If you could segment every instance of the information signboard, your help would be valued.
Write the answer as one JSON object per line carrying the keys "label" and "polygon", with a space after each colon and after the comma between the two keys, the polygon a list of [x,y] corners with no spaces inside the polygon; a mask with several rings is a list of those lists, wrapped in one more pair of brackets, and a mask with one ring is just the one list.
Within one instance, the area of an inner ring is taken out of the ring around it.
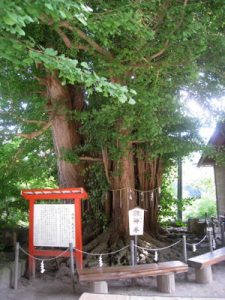
{"label": "information signboard", "polygon": [[[75,259],[77,268],[83,268],[82,243],[82,210],[81,201],[88,198],[86,191],[82,188],[38,189],[24,190],[20,193],[25,199],[29,201],[29,261],[29,270],[34,277],[36,266],[36,262],[35,257],[71,257],[71,252]],[[73,251],[68,251],[69,246],[74,247]],[[61,248],[67,248],[67,250]]]}
{"label": "information signboard", "polygon": [[130,235],[135,236],[139,235],[143,235],[144,223],[144,209],[137,207],[129,211],[129,229]]}
{"label": "information signboard", "polygon": [[53,247],[68,247],[69,243],[73,243],[74,246],[76,246],[75,237],[75,211],[74,204],[34,204],[34,246]]}

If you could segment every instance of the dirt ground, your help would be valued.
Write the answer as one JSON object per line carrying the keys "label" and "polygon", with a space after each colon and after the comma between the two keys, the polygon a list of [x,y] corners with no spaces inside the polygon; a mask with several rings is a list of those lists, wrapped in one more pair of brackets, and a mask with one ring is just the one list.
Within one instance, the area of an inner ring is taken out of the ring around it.
{"label": "dirt ground", "polygon": [[[169,296],[183,297],[208,298],[218,298],[225,299],[225,261],[217,265],[213,266],[213,282],[209,284],[199,284],[195,283],[193,269],[190,269],[188,276],[188,281],[185,280],[185,274],[176,274],[176,292],[173,294],[163,294],[156,291],[156,282],[155,278],[143,278],[133,281],[123,281],[111,282],[109,285],[109,293],[112,294],[139,296],[158,296],[162,297]],[[30,280],[23,278],[19,281],[18,288],[17,290],[7,289],[0,290],[0,300],[38,300],[42,299],[47,300],[78,300],[83,291],[90,292],[87,286],[81,286],[74,294],[72,287],[71,280],[67,275],[59,279],[52,275],[46,274],[41,274],[37,279]]]}

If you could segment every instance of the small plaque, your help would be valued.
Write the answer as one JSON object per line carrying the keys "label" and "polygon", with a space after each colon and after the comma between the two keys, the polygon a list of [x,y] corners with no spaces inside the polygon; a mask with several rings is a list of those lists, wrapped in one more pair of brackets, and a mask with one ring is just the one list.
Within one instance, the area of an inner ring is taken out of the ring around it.
{"label": "small plaque", "polygon": [[138,208],[138,207],[131,210],[129,210],[129,229],[130,235],[134,236],[137,235],[143,235],[144,221],[144,209]]}

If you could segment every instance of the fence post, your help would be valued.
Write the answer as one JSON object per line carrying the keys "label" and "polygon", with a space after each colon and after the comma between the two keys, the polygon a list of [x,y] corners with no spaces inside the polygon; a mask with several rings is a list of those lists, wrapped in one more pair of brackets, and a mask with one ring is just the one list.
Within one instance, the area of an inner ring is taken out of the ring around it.
{"label": "fence post", "polygon": [[186,240],[186,236],[184,233],[182,237],[183,247],[183,259],[186,264],[187,262],[187,249]]}
{"label": "fence post", "polygon": [[211,254],[213,252],[212,237],[212,229],[210,228],[208,229],[209,243],[209,247]]}
{"label": "fence post", "polygon": [[[183,257],[184,263],[187,263],[187,249],[186,236],[184,233],[182,237],[183,249]],[[185,273],[185,278],[187,282],[188,279],[188,275],[189,274]]]}
{"label": "fence post", "polygon": [[224,224],[223,220],[220,220],[220,225],[221,237],[222,245],[224,248],[225,244],[224,229]]}
{"label": "fence post", "polygon": [[216,235],[215,228],[214,218],[212,216],[211,220],[212,228],[213,238],[216,239]]}
{"label": "fence post", "polygon": [[138,238],[136,234],[134,237],[134,243],[136,246],[134,248],[134,265],[137,265],[137,252]]}
{"label": "fence post", "polygon": [[74,292],[75,290],[75,275],[74,262],[73,247],[73,243],[69,243],[70,259],[70,266],[72,281],[73,287]]}
{"label": "fence post", "polygon": [[131,259],[130,263],[133,267],[134,265],[134,240],[131,239],[130,242],[130,247]]}
{"label": "fence post", "polygon": [[20,243],[16,242],[15,251],[15,255],[14,270],[14,289],[17,289],[18,285],[18,272],[19,256],[19,244]]}

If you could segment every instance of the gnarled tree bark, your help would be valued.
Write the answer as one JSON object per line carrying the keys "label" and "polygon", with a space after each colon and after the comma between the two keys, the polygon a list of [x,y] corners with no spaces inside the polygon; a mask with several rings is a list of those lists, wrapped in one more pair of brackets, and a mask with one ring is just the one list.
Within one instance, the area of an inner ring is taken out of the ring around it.
{"label": "gnarled tree bark", "polygon": [[82,171],[82,163],[74,164],[65,160],[63,157],[63,153],[66,151],[72,151],[75,147],[79,146],[81,142],[81,138],[77,130],[79,126],[74,120],[71,120],[70,113],[74,110],[81,110],[83,105],[83,91],[81,88],[72,86],[63,86],[56,76],[51,75],[46,78],[47,94],[49,102],[49,109],[52,120],[52,131],[53,139],[57,161],[59,184],[60,187],[76,187],[83,186],[83,181],[81,173]]}

